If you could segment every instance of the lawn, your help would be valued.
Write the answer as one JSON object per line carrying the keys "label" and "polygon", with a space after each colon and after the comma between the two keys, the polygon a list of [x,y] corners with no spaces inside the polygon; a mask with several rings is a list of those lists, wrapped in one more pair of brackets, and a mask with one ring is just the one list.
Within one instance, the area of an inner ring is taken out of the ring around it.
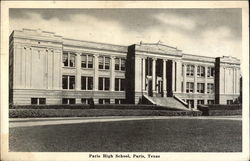
{"label": "lawn", "polygon": [[173,119],[151,120],[125,121],[111,122],[89,123],[58,125],[54,125],[30,127],[22,127],[10,128],[10,151],[28,152],[32,151],[33,152],[242,152],[242,122],[234,120],[203,120],[193,118],[195,119]]}

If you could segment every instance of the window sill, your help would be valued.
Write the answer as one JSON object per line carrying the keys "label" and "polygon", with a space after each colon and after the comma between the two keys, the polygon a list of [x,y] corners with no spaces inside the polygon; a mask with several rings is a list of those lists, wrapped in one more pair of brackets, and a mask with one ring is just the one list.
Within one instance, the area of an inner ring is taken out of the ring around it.
{"label": "window sill", "polygon": [[63,66],[63,68],[68,69],[76,69],[76,67],[71,67]]}
{"label": "window sill", "polygon": [[81,70],[93,70],[95,68],[85,68],[81,67]]}
{"label": "window sill", "polygon": [[110,69],[97,69],[100,71],[110,71]]}
{"label": "window sill", "polygon": [[122,70],[115,70],[115,72],[119,72],[124,73],[126,72]]}

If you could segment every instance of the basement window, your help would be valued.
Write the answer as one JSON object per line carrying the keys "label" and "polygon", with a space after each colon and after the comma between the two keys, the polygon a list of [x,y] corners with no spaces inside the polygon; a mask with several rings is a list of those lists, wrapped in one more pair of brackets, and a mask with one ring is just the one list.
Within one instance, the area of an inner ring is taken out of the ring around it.
{"label": "basement window", "polygon": [[46,98],[31,98],[31,104],[36,105],[42,104],[46,104]]}
{"label": "basement window", "polygon": [[62,100],[62,104],[75,104],[76,103],[76,99],[74,98],[63,98]]}
{"label": "basement window", "polygon": [[204,100],[197,100],[197,104],[204,104]]}
{"label": "basement window", "polygon": [[99,104],[110,104],[110,99],[99,99]]}

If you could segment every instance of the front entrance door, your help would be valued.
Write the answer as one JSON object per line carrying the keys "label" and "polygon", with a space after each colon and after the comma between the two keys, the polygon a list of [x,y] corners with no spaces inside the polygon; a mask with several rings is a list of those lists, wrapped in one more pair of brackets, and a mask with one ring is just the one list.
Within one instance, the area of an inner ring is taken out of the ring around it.
{"label": "front entrance door", "polygon": [[148,79],[148,94],[151,98],[153,96],[152,85],[152,80],[150,79]]}
{"label": "front entrance door", "polygon": [[159,93],[162,97],[163,95],[163,82],[164,81],[160,80],[158,82],[158,95]]}

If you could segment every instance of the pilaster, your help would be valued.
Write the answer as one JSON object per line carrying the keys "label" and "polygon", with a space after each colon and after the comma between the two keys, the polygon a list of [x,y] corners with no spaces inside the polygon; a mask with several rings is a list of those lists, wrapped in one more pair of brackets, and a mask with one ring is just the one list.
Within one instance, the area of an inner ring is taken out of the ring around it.
{"label": "pilaster", "polygon": [[236,80],[235,73],[235,68],[233,68],[233,94],[237,93],[236,92],[236,82],[235,84]]}
{"label": "pilaster", "polygon": [[183,64],[183,91],[181,92],[186,93],[186,64]]}
{"label": "pilaster", "polygon": [[145,66],[146,68],[145,63],[146,59],[144,58],[142,58],[142,91],[143,91],[147,90],[145,88],[145,79],[146,73],[146,69]]}
{"label": "pilaster", "polygon": [[175,71],[176,73],[175,66],[175,62],[173,59],[172,64],[172,90],[174,93],[176,89],[175,88]]}
{"label": "pilaster", "polygon": [[81,57],[80,53],[76,53],[76,90],[81,90]]}
{"label": "pilaster", "polygon": [[208,69],[206,65],[205,68],[205,80],[204,93],[207,94],[207,69]]}
{"label": "pilaster", "polygon": [[195,65],[194,68],[194,93],[197,93],[197,65]]}
{"label": "pilaster", "polygon": [[115,57],[113,56],[111,56],[111,61],[110,65],[111,63],[110,74],[110,91],[114,91],[115,77]]}
{"label": "pilaster", "polygon": [[98,55],[95,54],[94,57],[94,91],[98,91],[98,81],[99,77],[98,79],[99,75],[99,71],[98,60]]}
{"label": "pilaster", "polygon": [[155,76],[156,70],[156,58],[152,58],[152,86],[153,94],[155,92],[156,88],[155,89],[156,85],[156,83],[155,85],[156,81],[156,74]]}
{"label": "pilaster", "polygon": [[163,97],[167,96],[166,95],[166,90],[167,92],[166,85],[166,60],[163,59]]}

